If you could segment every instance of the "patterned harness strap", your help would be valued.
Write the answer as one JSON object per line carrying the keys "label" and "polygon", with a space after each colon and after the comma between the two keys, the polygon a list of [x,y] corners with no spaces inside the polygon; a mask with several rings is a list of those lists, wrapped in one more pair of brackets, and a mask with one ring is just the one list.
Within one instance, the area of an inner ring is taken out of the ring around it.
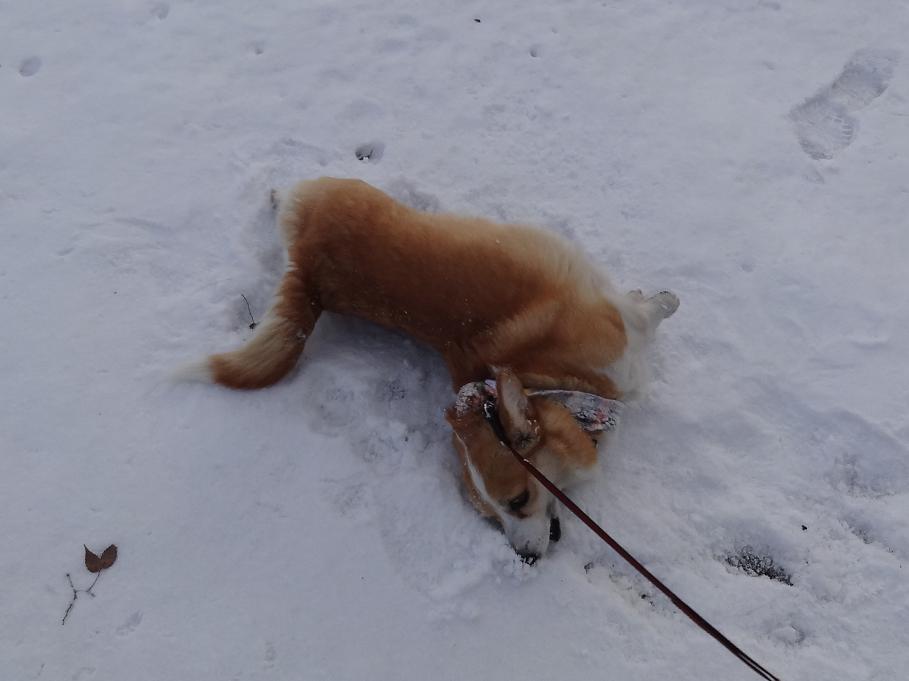
{"label": "patterned harness strap", "polygon": [[[616,429],[624,404],[618,400],[604,398],[594,394],[580,391],[547,389],[532,389],[525,392],[529,396],[539,396],[555,401],[569,410],[585,431],[592,433],[609,432]],[[495,380],[466,383],[458,392],[455,408],[458,415],[462,415],[468,412],[480,410],[486,400],[498,398]]]}

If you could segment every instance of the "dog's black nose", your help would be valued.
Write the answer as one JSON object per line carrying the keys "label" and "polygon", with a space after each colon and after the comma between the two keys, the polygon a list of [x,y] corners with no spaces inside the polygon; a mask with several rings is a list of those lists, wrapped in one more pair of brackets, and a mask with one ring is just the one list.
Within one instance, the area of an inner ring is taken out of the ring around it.
{"label": "dog's black nose", "polygon": [[528,565],[532,566],[539,559],[540,555],[537,553],[530,551],[516,551],[520,557],[522,562]]}
{"label": "dog's black nose", "polygon": [[550,529],[549,533],[550,541],[554,542],[558,542],[561,537],[561,530],[560,521],[558,517],[552,517],[550,523]]}

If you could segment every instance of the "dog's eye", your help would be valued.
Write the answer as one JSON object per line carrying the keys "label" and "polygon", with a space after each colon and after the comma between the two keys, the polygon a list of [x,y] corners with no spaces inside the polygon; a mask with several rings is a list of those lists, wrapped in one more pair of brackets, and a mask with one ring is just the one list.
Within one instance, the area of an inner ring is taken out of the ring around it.
{"label": "dog's eye", "polygon": [[514,497],[507,502],[509,508],[513,511],[518,511],[524,507],[528,503],[529,499],[529,490],[524,490],[522,493]]}

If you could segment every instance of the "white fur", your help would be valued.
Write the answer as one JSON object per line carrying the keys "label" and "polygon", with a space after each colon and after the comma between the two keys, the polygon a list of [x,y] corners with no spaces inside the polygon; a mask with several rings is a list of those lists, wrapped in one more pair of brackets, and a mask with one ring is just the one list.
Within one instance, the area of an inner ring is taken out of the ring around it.
{"label": "white fur", "polygon": [[[475,492],[490,510],[494,512],[508,541],[519,553],[526,554],[544,555],[549,547],[551,520],[555,513],[555,497],[535,480],[530,481],[536,488],[537,494],[534,513],[525,518],[519,518],[504,511],[501,507],[501,502],[489,494],[482,477],[470,458],[470,451],[455,430],[454,435],[460,446],[470,479]],[[544,449],[536,459],[536,467],[560,488],[569,487],[589,480],[595,467],[564,469],[555,458]]]}
{"label": "white fur", "polygon": [[212,383],[214,382],[213,376],[207,358],[201,359],[186,363],[177,368],[170,373],[170,379],[176,382],[189,382]]}
{"label": "white fur", "polygon": [[645,360],[645,352],[660,322],[674,313],[678,306],[678,298],[666,290],[646,299],[636,290],[624,296],[612,290],[607,292],[607,296],[621,314],[625,328],[627,344],[622,356],[616,362],[602,369],[602,373],[610,378],[626,399],[633,399],[640,396],[649,378],[648,364]]}
{"label": "white fur", "polygon": [[[473,464],[470,458],[469,450],[460,438],[458,438],[463,448],[465,461],[467,465],[469,475],[472,483],[477,493],[488,506],[493,509],[497,509],[499,503],[489,495],[486,489],[484,480]],[[501,515],[497,513],[497,517],[502,520]]]}
{"label": "white fur", "polygon": [[[489,495],[482,477],[471,461],[469,450],[459,436],[454,433],[462,447],[467,468],[471,481],[477,493],[490,509],[494,510],[506,536],[511,545],[520,552],[541,555],[545,553],[549,545],[550,517],[546,510],[549,504],[542,504],[534,514],[526,518],[521,519],[504,512],[499,512],[500,502]],[[540,493],[550,497],[549,493],[543,489],[539,489]]]}

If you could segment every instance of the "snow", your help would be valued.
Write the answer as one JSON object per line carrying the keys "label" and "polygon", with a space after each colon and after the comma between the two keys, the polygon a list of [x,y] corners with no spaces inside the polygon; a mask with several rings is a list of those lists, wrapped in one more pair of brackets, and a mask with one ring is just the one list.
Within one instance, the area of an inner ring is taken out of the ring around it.
{"label": "snow", "polygon": [[[296,377],[264,392],[240,393],[167,379],[183,361],[239,345],[249,334],[245,294],[257,319],[263,315],[282,262],[267,190],[318,175],[361,177],[416,206],[543,225],[578,242],[625,288],[674,289],[683,306],[659,331],[648,395],[627,408],[592,481],[576,492],[577,501],[637,557],[747,652],[785,679],[897,679],[909,668],[905,561],[909,555],[909,364],[909,302],[903,290],[909,201],[909,57],[902,53],[909,20],[900,1],[720,0],[613,2],[548,1],[328,3],[222,0],[23,2],[0,1],[0,301],[0,405],[0,652],[5,680],[194,679],[751,679],[755,675],[694,626],[579,523],[562,515],[563,539],[546,559],[526,567],[463,497],[442,411],[454,399],[440,360],[408,339],[344,318],[321,319]],[[98,551],[116,542],[120,558],[60,626],[71,593],[65,574],[87,588],[82,543]],[[788,574],[792,585],[748,573],[747,558]]]}

